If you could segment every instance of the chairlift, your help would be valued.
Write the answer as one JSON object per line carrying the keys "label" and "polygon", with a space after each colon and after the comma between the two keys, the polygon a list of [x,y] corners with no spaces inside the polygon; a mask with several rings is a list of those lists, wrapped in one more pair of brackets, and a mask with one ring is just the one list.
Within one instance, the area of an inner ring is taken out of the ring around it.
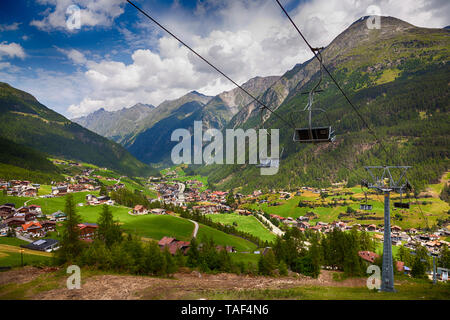
{"label": "chairlift", "polygon": [[361,203],[360,206],[360,210],[369,211],[373,209],[373,206],[368,204],[367,197],[367,192],[363,190],[363,191],[365,195],[365,203]]}
{"label": "chairlift", "polygon": [[310,92],[308,92],[309,96],[308,103],[302,112],[307,112],[308,118],[309,127],[305,128],[295,128],[293,138],[293,142],[308,143],[329,143],[335,141],[335,134],[331,126],[332,125],[324,126],[313,126],[312,121],[312,111],[318,111],[322,112],[326,114],[324,110],[320,108],[313,109],[314,95],[323,91],[318,89],[323,79],[323,65],[321,53],[320,53],[323,48],[313,48],[319,58],[320,68],[320,80]]}
{"label": "chairlift", "polygon": [[410,209],[410,204],[409,202],[405,203],[403,203],[402,193],[400,193],[400,202],[394,202],[394,207],[397,208],[406,209]]}

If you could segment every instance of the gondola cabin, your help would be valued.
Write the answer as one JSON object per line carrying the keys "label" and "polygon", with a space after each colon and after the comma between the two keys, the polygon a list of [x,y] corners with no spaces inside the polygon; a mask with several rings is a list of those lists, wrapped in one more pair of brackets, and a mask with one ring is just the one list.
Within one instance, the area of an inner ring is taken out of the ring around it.
{"label": "gondola cabin", "polygon": [[394,205],[395,208],[408,209],[410,209],[410,203],[395,202]]}
{"label": "gondola cabin", "polygon": [[360,204],[360,210],[368,211],[373,209],[373,206],[368,204]]}
{"label": "gondola cabin", "polygon": [[335,139],[335,134],[330,125],[329,127],[323,127],[305,128],[295,129],[293,138],[294,142],[307,143],[320,143],[333,142]]}

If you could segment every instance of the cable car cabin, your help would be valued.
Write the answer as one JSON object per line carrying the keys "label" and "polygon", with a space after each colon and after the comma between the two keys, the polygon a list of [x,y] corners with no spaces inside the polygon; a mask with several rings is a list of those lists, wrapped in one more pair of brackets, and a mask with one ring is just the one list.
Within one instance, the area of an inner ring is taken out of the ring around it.
{"label": "cable car cabin", "polygon": [[327,127],[305,128],[295,129],[293,138],[294,142],[307,143],[320,143],[333,142],[335,139],[335,134],[332,130],[331,126]]}
{"label": "cable car cabin", "polygon": [[373,206],[368,204],[360,204],[360,210],[363,210],[367,211],[372,210]]}
{"label": "cable car cabin", "polygon": [[410,209],[410,203],[407,203],[395,202],[394,205],[395,208]]}

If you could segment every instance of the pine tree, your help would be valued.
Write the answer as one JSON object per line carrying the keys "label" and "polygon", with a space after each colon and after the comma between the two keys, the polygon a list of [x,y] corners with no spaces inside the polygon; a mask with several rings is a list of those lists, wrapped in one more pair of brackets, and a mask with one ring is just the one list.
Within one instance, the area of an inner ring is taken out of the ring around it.
{"label": "pine tree", "polygon": [[163,257],[165,261],[165,268],[164,272],[166,275],[170,275],[176,272],[178,268],[175,260],[170,252],[167,247],[166,247],[163,252]]}
{"label": "pine tree", "polygon": [[258,269],[260,274],[265,275],[273,275],[275,269],[276,269],[277,265],[274,253],[270,248],[265,255],[261,253],[258,263]]}
{"label": "pine tree", "polygon": [[426,270],[425,263],[421,261],[421,259],[420,257],[416,255],[413,261],[412,269],[411,272],[411,276],[415,278],[425,278],[426,276]]}
{"label": "pine tree", "polygon": [[288,274],[288,269],[286,264],[283,260],[281,261],[280,262],[278,266],[279,274],[282,276],[287,276]]}
{"label": "pine tree", "polygon": [[57,258],[60,263],[67,263],[74,262],[78,258],[82,251],[83,245],[79,237],[80,230],[78,226],[81,222],[81,218],[76,212],[75,204],[71,193],[66,196],[65,208],[64,210],[67,216],[67,220],[64,225],[64,228],[62,233],[61,248],[57,252]]}
{"label": "pine tree", "polygon": [[195,268],[197,265],[198,267],[200,255],[196,238],[191,239],[190,248],[187,255],[188,256],[187,261],[187,266],[193,268]]}
{"label": "pine tree", "polygon": [[165,273],[166,269],[166,262],[157,243],[155,242],[150,242],[145,249],[144,254],[144,258],[145,272],[151,274],[156,275],[160,275]]}
{"label": "pine tree", "polygon": [[108,196],[108,192],[105,186],[103,184],[100,189],[99,194],[101,196]]}
{"label": "pine tree", "polygon": [[97,234],[99,239],[104,242],[109,249],[114,243],[120,243],[123,239],[122,235],[122,231],[119,224],[113,220],[113,216],[108,205],[104,204],[97,222],[98,226],[98,232]]}
{"label": "pine tree", "polygon": [[323,261],[319,244],[317,237],[313,237],[310,249],[309,248],[308,254],[311,258],[312,264],[312,272],[311,276],[315,278],[317,278],[320,274],[321,265]]}
{"label": "pine tree", "polygon": [[234,195],[232,191],[230,191],[226,198],[226,203],[228,206],[232,206],[235,205],[235,200]]}
{"label": "pine tree", "polygon": [[441,250],[441,256],[437,261],[438,266],[445,268],[450,268],[450,251],[447,245],[444,244],[442,249]]}
{"label": "pine tree", "polygon": [[186,264],[186,257],[185,257],[180,249],[177,249],[176,253],[175,254],[174,260],[177,267],[177,268],[184,267]]}

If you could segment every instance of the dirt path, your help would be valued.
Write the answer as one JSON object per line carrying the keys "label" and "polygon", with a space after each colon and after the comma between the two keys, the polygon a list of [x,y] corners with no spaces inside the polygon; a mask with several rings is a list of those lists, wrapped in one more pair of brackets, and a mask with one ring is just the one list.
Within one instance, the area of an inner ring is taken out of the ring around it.
{"label": "dirt path", "polygon": [[[104,300],[117,299],[121,300],[138,299],[195,299],[206,297],[208,292],[235,291],[262,289],[286,289],[305,286],[324,286],[357,287],[365,286],[365,279],[349,279],[337,282],[332,279],[332,272],[323,270],[319,278],[315,279],[303,276],[273,278],[257,276],[241,276],[233,274],[220,274],[214,275],[200,274],[196,272],[175,274],[173,279],[120,275],[97,275],[84,278],[82,272],[82,288],[78,290],[68,290],[65,286],[65,277],[61,278],[60,288],[42,292],[28,298],[39,300],[68,299],[78,299],[82,300],[97,299]],[[0,285],[11,283],[23,283],[31,281],[47,271],[34,268],[18,269],[0,273]]]}

